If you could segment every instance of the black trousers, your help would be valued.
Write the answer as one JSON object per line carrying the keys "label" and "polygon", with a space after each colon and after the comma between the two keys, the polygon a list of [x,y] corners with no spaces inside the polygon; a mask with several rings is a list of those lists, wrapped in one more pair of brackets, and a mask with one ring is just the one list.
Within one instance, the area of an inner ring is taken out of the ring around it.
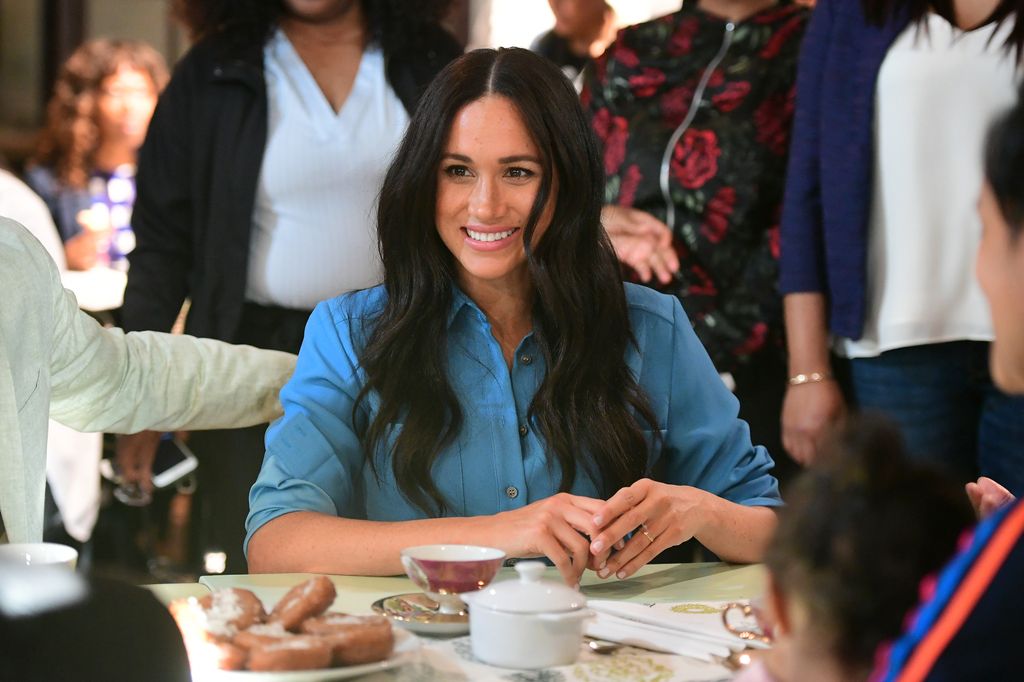
{"label": "black trousers", "polygon": [[[223,552],[226,556],[225,573],[247,573],[247,566],[242,548],[245,534],[244,524],[248,511],[248,494],[261,468],[264,452],[264,439],[267,423],[242,429],[199,431],[191,433],[189,444],[200,462],[197,472],[197,487],[193,496],[190,553],[198,571],[203,572],[203,556],[210,552]],[[297,353],[301,345],[305,325],[310,312],[246,303],[235,342],[266,349]]]}

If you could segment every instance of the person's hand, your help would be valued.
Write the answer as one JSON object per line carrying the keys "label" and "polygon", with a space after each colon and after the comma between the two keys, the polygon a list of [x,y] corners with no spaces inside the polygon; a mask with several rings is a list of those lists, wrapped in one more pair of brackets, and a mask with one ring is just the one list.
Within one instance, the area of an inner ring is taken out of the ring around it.
{"label": "person's hand", "polygon": [[783,445],[796,461],[806,466],[813,463],[825,438],[832,428],[845,416],[846,408],[842,394],[836,382],[831,379],[819,382],[802,384],[788,387],[785,395],[781,417],[782,437]]}
{"label": "person's hand", "polygon": [[494,543],[511,557],[530,557],[545,556],[553,562],[569,586],[576,586],[590,558],[590,540],[597,532],[592,520],[593,515],[605,502],[563,492],[515,510],[501,513],[494,517],[501,540]]}
{"label": "person's hand", "polygon": [[65,257],[70,270],[88,270],[96,265],[99,259],[100,245],[110,240],[110,231],[96,231],[85,229],[64,243]]}
{"label": "person's hand", "polygon": [[975,482],[966,483],[966,492],[978,518],[983,519],[1001,507],[1015,500],[1015,496],[1004,487],[992,479],[982,476]]}
{"label": "person's hand", "polygon": [[[609,547],[624,541],[621,549],[612,553],[604,564],[598,567],[598,575],[603,578],[613,575],[621,579],[630,576],[664,550],[690,539],[698,534],[704,523],[704,514],[710,493],[693,487],[667,484],[647,479],[643,479],[620,490],[597,510],[591,522],[600,530],[589,547],[595,557],[607,552]],[[625,535],[634,533],[627,541]]]}
{"label": "person's hand", "polygon": [[144,491],[148,493],[152,490],[152,466],[161,435],[159,431],[144,431],[131,435],[122,435],[117,437],[115,457],[118,470],[125,484],[137,484]]}
{"label": "person's hand", "polygon": [[602,210],[601,221],[612,243],[619,260],[634,269],[644,283],[655,277],[663,284],[670,282],[673,276],[679,269],[678,257],[672,245],[672,234],[667,225],[648,213],[633,208],[610,205],[605,205]]}

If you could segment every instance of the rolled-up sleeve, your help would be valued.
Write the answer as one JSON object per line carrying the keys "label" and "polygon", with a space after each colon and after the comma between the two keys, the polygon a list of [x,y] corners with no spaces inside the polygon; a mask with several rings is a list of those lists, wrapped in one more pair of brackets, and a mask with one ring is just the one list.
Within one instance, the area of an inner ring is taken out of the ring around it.
{"label": "rolled-up sleeve", "polygon": [[739,402],[723,383],[696,335],[677,299],[672,299],[672,327],[671,356],[666,360],[668,401],[662,448],[663,472],[666,482],[697,487],[739,504],[750,506],[777,506],[782,504],[776,479],[769,473],[774,463],[766,448],[752,445],[748,425],[738,417]]}
{"label": "rolled-up sleeve", "polygon": [[348,318],[340,314],[338,299],[318,304],[309,318],[294,375],[280,392],[284,415],[267,429],[265,456],[261,471],[250,492],[250,509],[246,524],[246,548],[255,531],[274,518],[296,511],[309,511],[344,517],[361,516],[360,481],[364,459],[352,415],[361,380]]}

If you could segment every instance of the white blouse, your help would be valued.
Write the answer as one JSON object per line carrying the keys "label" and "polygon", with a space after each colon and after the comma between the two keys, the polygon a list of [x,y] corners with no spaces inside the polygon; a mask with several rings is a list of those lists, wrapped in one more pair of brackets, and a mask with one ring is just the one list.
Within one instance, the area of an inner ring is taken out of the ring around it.
{"label": "white blouse", "polygon": [[840,350],[850,357],[870,357],[895,348],[959,340],[991,341],[993,333],[989,310],[973,272],[981,228],[977,202],[983,177],[983,149],[987,128],[997,114],[1014,104],[1018,74],[1013,53],[1002,48],[1013,23],[1013,16],[997,28],[994,23],[966,33],[933,13],[923,28],[912,24],[894,42],[881,65],[876,92],[874,183],[869,228],[867,306],[864,334],[860,340],[841,339]]}
{"label": "white blouse", "polygon": [[257,188],[250,252],[246,298],[257,303],[310,310],[320,301],[354,289],[369,287],[381,283],[383,272],[376,241],[376,200],[388,165],[408,123],[408,113],[386,80],[383,54],[378,47],[368,47],[363,54],[352,90],[340,111],[335,112],[312,75],[283,32],[278,30],[264,48],[264,64],[269,106],[268,137]]}

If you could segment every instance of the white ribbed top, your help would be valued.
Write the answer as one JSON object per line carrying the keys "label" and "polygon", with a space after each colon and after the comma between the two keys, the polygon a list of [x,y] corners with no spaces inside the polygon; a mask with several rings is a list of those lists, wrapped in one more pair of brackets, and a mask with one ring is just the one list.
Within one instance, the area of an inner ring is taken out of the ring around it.
{"label": "white ribbed top", "polygon": [[376,285],[383,277],[376,241],[376,200],[387,166],[408,123],[408,114],[385,78],[383,53],[375,47],[365,50],[350,94],[339,112],[334,111],[308,69],[280,29],[265,46],[264,61],[269,106],[268,137],[257,188],[246,295],[247,300],[297,309],[310,309],[318,302],[349,290]]}

